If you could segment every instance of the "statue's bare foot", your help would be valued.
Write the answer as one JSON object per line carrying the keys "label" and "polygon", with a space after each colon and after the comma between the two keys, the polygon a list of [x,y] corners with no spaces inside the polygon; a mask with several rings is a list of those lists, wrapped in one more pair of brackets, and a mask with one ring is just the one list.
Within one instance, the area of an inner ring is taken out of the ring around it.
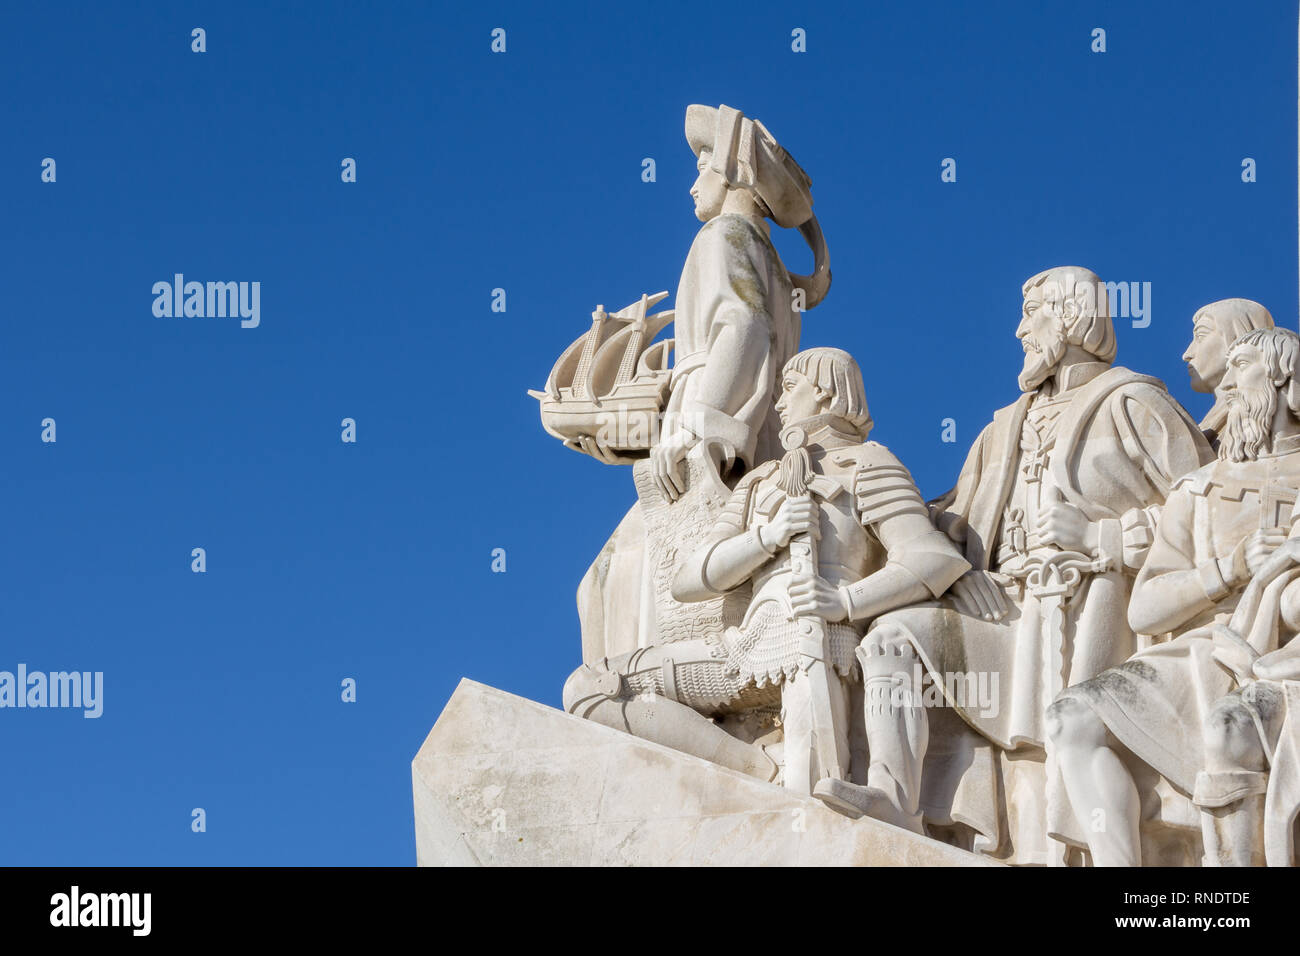
{"label": "statue's bare foot", "polygon": [[908,815],[899,810],[884,792],[874,787],[858,785],[837,778],[823,778],[813,787],[813,795],[830,807],[853,818],[864,816],[894,825],[918,834],[924,835],[920,814]]}

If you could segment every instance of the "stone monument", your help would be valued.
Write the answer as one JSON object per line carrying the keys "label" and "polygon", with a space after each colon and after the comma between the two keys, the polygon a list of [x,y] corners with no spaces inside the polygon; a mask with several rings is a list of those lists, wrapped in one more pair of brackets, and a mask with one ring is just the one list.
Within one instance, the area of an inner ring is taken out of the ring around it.
{"label": "stone monument", "polygon": [[[420,864],[993,865],[1294,865],[1300,778],[1300,497],[1300,336],[1275,328],[1266,308],[1248,299],[1224,299],[1197,310],[1185,358],[1195,391],[1214,392],[1213,408],[1199,426],[1157,379],[1119,365],[1105,282],[1082,266],[1049,267],[1023,282],[1017,337],[1025,351],[1018,396],[981,431],[949,493],[926,503],[904,464],[870,437],[869,388],[855,359],[840,348],[800,349],[801,317],[830,291],[828,247],[812,208],[811,179],[761,122],[727,106],[689,106],[684,131],[699,172],[691,193],[702,226],[688,252],[671,310],[653,311],[669,293],[643,294],[613,313],[597,304],[590,327],[560,354],[537,398],[546,432],[606,465],[630,465],[635,500],[578,586],[580,632],[560,711],[463,680],[412,764]],[[811,276],[789,273],[770,239],[771,224],[799,231],[815,256]]]}

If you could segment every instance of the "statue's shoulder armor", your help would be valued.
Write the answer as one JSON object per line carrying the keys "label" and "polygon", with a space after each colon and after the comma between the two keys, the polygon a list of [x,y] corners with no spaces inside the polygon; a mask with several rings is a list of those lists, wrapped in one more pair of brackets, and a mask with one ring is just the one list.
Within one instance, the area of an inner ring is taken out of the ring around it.
{"label": "statue's shoulder armor", "polygon": [[840,448],[830,452],[827,457],[840,468],[852,468],[855,474],[879,468],[893,468],[906,470],[899,459],[885,446],[875,441],[864,441],[864,442]]}
{"label": "statue's shoulder armor", "polygon": [[767,461],[747,471],[740,479],[718,518],[724,522],[741,526],[745,525],[755,493],[766,479],[777,474],[779,467],[779,461]]}
{"label": "statue's shoulder armor", "polygon": [[835,460],[838,464],[854,466],[852,489],[857,509],[864,524],[875,524],[900,514],[913,513],[928,517],[928,511],[909,471],[889,449],[876,442],[869,441],[837,452]]}
{"label": "statue's shoulder armor", "polygon": [[763,462],[746,471],[733,489],[731,495],[724,510],[738,516],[744,514],[746,507],[763,481],[769,479],[780,470],[781,462]]}
{"label": "statue's shoulder armor", "polygon": [[758,465],[745,472],[735,487],[736,492],[743,488],[748,489],[757,483],[776,474],[779,470],[780,464],[779,460],[769,460]]}

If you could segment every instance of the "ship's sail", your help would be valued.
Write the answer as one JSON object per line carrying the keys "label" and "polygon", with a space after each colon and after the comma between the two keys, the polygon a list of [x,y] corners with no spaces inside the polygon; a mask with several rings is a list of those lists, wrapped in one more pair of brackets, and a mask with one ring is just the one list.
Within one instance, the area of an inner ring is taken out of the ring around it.
{"label": "ship's sail", "polygon": [[651,340],[673,320],[674,312],[670,310],[648,317],[642,322],[630,322],[609,336],[597,351],[586,382],[586,394],[599,398],[611,394],[617,385],[622,385],[633,380],[638,362]]}
{"label": "ship's sail", "polygon": [[600,304],[592,314],[592,326],[565,350],[552,368],[544,389],[528,391],[540,402],[543,427],[568,446],[613,463],[627,463],[645,456],[658,429],[659,419],[669,388],[672,340],[652,341],[673,319],[673,310],[648,315],[649,308],[668,296],[666,291],[647,296],[616,312],[608,314]]}

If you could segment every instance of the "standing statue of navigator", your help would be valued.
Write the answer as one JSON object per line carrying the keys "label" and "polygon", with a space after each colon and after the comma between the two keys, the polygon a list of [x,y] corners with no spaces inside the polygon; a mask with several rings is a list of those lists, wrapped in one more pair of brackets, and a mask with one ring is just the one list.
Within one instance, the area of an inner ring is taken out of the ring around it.
{"label": "standing statue of navigator", "polygon": [[[725,460],[738,461],[746,468],[779,456],[778,422],[772,410],[780,371],[799,346],[801,311],[818,305],[830,285],[824,243],[811,208],[810,180],[760,123],[725,105],[718,108],[697,105],[687,108],[686,138],[697,159],[698,177],[691,190],[697,216],[705,225],[696,236],[684,266],[675,302],[675,356],[671,396],[664,417],[660,442],[650,452],[655,481],[670,502],[685,490],[682,462],[688,451],[702,440],[719,439]],[[785,227],[805,226],[820,261],[813,279],[789,275],[770,241],[768,218]]]}
{"label": "standing statue of navigator", "polygon": [[[685,137],[697,159],[698,177],[691,190],[697,218],[703,222],[684,263],[674,305],[674,359],[668,395],[648,461],[637,462],[633,470],[638,498],[580,585],[578,602],[582,622],[584,659],[587,663],[655,644],[699,637],[728,623],[745,608],[743,598],[692,608],[675,601],[670,594],[674,554],[691,549],[706,531],[741,473],[781,454],[774,406],[782,368],[799,348],[801,312],[819,305],[830,287],[827,247],[812,208],[811,179],[762,124],[729,107],[690,106],[686,111]],[[809,277],[789,273],[771,241],[769,220],[784,228],[798,228],[814,253],[814,271]],[[600,459],[599,436],[585,447]]]}

